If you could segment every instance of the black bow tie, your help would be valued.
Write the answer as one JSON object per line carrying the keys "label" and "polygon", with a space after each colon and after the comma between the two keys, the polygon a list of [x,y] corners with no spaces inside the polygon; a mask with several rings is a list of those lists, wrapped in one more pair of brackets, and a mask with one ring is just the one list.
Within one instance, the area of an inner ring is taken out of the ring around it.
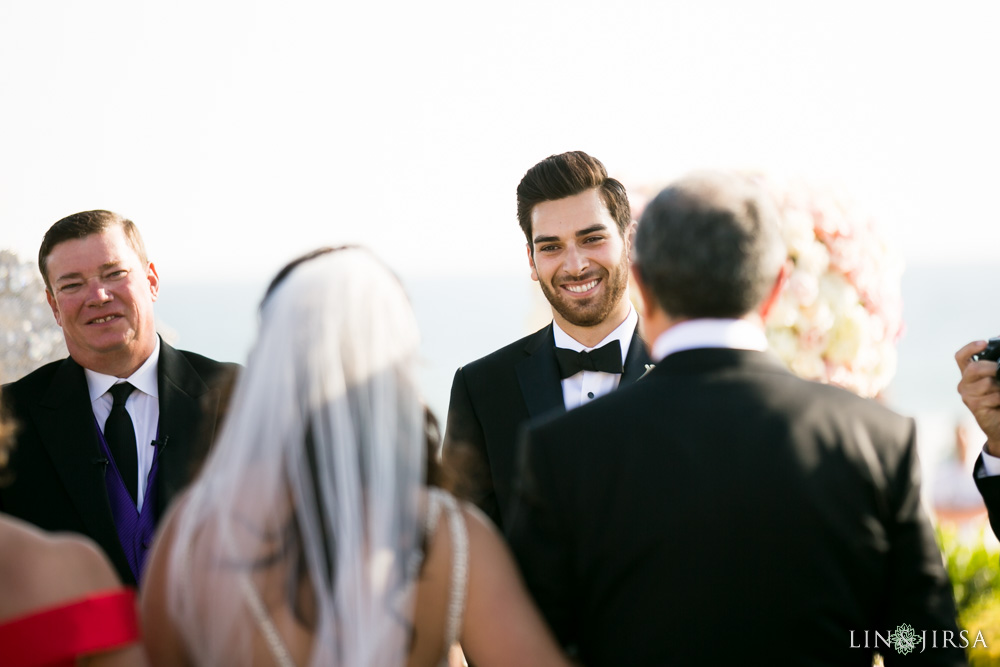
{"label": "black bow tie", "polygon": [[621,374],[623,370],[621,351],[621,346],[617,339],[603,346],[590,351],[577,352],[569,349],[556,347],[555,351],[560,372],[561,379],[567,378],[581,371],[595,371]]}

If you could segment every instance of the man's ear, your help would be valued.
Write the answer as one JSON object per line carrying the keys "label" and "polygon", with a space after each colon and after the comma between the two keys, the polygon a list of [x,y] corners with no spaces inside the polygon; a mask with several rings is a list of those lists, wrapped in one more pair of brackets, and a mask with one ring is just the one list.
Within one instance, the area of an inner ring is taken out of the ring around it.
{"label": "man's ear", "polygon": [[61,316],[55,299],[50,290],[46,289],[45,292],[47,301],[52,311],[54,317],[58,325],[62,328]]}
{"label": "man's ear", "polygon": [[634,242],[637,229],[637,221],[632,221],[625,230],[624,238],[626,245],[628,259],[631,261],[632,257],[632,250],[634,246]]}
{"label": "man's ear", "polygon": [[791,260],[787,260],[782,266],[776,279],[767,296],[761,304],[758,311],[762,321],[766,322],[769,313],[780,298],[791,272],[792,268]]}
{"label": "man's ear", "polygon": [[530,276],[532,280],[537,281],[539,280],[538,275],[533,259],[532,247],[531,243],[526,243],[526,247],[529,264],[531,271]]}
{"label": "man's ear", "polygon": [[641,318],[647,319],[653,316],[655,302],[655,298],[651,290],[643,280],[637,264],[632,263],[630,267],[633,283],[637,288],[639,292],[641,302],[639,305],[639,314]]}
{"label": "man's ear", "polygon": [[157,273],[153,263],[149,261],[146,273],[150,286],[152,301],[156,301],[158,297],[158,292],[159,282]]}

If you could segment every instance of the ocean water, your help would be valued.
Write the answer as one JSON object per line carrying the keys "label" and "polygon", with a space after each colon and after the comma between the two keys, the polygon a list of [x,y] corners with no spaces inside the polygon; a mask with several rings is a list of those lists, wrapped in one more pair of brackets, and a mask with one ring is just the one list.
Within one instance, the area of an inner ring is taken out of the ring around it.
{"label": "ocean water", "polygon": [[[903,278],[905,333],[899,344],[899,369],[884,398],[891,408],[917,418],[922,458],[927,476],[932,477],[937,464],[951,452],[955,421],[970,419],[955,389],[960,377],[952,355],[968,341],[1000,334],[1000,299],[991,291],[992,266],[909,266]],[[441,420],[446,414],[452,376],[458,367],[535,330],[544,319],[544,305],[537,293],[538,287],[525,276],[431,278],[402,278],[415,309],[422,335],[420,378],[426,399]],[[175,345],[223,360],[244,362],[252,343],[257,320],[256,307],[265,285],[265,281],[240,283],[164,283],[157,306],[158,319],[175,333]]]}
{"label": "ocean water", "polygon": [[[532,331],[528,323],[536,307],[535,284],[526,277],[403,278],[403,283],[414,307],[422,339],[419,375],[426,401],[442,420],[446,414],[451,382],[455,371],[459,366],[482,356]],[[252,345],[257,324],[257,305],[267,283],[173,283],[162,288],[156,308],[159,325],[174,337],[175,346],[221,360],[244,363]]]}

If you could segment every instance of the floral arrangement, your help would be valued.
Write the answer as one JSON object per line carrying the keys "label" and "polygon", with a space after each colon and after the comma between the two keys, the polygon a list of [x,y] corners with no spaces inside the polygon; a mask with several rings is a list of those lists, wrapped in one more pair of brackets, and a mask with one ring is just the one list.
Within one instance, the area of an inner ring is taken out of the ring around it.
{"label": "floral arrangement", "polygon": [[757,175],[749,175],[771,193],[781,213],[784,238],[793,268],[783,294],[765,322],[770,346],[794,373],[805,378],[839,385],[866,397],[875,397],[889,384],[897,368],[896,345],[903,331],[901,288],[902,258],[884,240],[873,221],[835,192],[799,183],[783,183]]}
{"label": "floral arrangement", "polygon": [[[782,232],[793,268],[786,287],[765,324],[770,347],[794,373],[804,378],[839,385],[865,397],[874,397],[887,387],[895,373],[897,364],[896,344],[903,332],[901,288],[902,259],[879,233],[873,219],[859,211],[847,198],[833,191],[798,182],[782,181],[754,172],[743,172],[746,177],[772,194],[781,215]],[[647,184],[628,188],[633,215],[636,219],[660,188]]]}

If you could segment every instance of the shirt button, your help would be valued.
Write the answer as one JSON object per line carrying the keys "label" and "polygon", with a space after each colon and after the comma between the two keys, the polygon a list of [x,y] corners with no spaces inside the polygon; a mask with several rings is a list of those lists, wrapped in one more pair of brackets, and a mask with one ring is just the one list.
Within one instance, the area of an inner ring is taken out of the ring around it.
{"label": "shirt button", "polygon": [[593,399],[594,397],[594,393],[589,391],[587,395],[589,399]]}

